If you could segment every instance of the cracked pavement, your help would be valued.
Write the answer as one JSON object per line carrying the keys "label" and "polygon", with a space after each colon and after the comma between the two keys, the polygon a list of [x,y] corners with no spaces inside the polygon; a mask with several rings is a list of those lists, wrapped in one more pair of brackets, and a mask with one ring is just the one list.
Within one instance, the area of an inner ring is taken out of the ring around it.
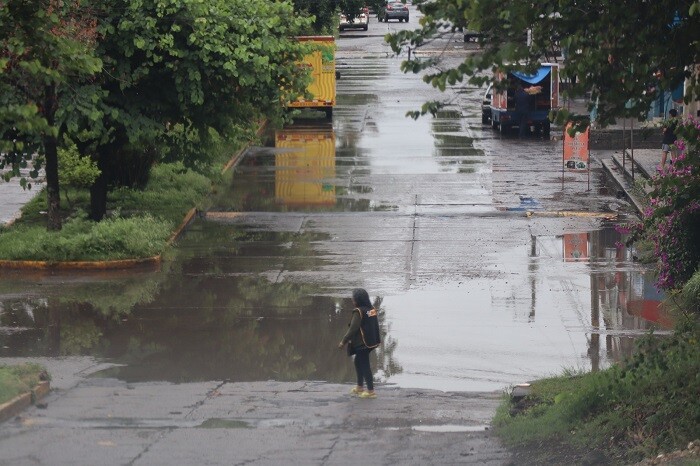
{"label": "cracked pavement", "polygon": [[318,382],[268,382],[231,383],[223,381],[178,384],[153,382],[131,384],[111,378],[86,378],[66,388],[55,388],[40,407],[32,407],[20,416],[0,425],[0,465],[64,465],[91,464],[114,465],[228,464],[249,465],[280,464],[475,464],[498,465],[508,463],[509,454],[490,433],[489,422],[501,398],[501,393],[463,393],[399,388],[388,385],[377,386],[379,397],[373,400],[362,400],[348,394],[351,386]]}

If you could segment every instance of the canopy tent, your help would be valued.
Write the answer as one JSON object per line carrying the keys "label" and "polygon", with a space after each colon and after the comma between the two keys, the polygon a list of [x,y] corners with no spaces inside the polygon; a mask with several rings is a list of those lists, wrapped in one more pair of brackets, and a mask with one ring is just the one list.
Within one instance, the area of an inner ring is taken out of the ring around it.
{"label": "canopy tent", "polygon": [[548,76],[551,71],[551,67],[547,66],[543,66],[538,69],[538,71],[533,75],[526,74],[518,71],[513,71],[512,74],[519,79],[524,81],[530,84],[536,84],[542,81]]}

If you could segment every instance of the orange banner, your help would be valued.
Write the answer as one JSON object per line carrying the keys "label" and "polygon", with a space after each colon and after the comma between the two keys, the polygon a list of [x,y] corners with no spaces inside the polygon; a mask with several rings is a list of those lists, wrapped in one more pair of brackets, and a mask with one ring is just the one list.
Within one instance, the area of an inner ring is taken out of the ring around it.
{"label": "orange banner", "polygon": [[573,137],[569,135],[568,129],[572,126],[572,123],[568,123],[564,131],[563,142],[563,163],[565,168],[572,171],[586,171],[589,167],[589,136],[590,130],[588,127],[584,133],[577,132]]}

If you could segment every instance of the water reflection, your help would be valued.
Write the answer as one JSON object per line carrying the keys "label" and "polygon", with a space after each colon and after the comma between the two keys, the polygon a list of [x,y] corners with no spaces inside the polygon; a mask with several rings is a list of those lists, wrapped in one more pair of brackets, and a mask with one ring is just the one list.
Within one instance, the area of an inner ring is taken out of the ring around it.
{"label": "water reflection", "polygon": [[[560,222],[538,221],[539,233],[531,235],[526,244],[502,251],[493,258],[493,268],[504,272],[490,276],[480,273],[461,281],[422,288],[413,288],[401,294],[385,297],[391,332],[400,343],[394,355],[404,370],[391,378],[389,382],[416,387],[458,390],[495,390],[511,384],[561,373],[562,369],[581,370],[600,370],[633,354],[636,340],[653,328],[667,328],[669,314],[662,305],[663,297],[653,293],[652,269],[633,263],[630,250],[617,248],[616,243],[624,240],[611,224],[600,230],[574,231],[556,235],[543,233]],[[652,314],[643,310],[654,309]]]}
{"label": "water reflection", "polygon": [[459,173],[470,173],[475,171],[475,165],[484,163],[484,155],[483,151],[474,147],[474,139],[462,125],[461,114],[457,111],[443,108],[431,121],[431,127],[435,147],[434,154],[441,165]]}
{"label": "water reflection", "polygon": [[[562,239],[564,255],[564,260],[590,261],[593,269],[591,276],[591,325],[594,331],[590,334],[590,344],[588,353],[593,371],[599,369],[602,355],[609,360],[618,361],[631,354],[634,349],[634,338],[630,338],[630,331],[639,330],[645,331],[653,328],[670,329],[674,323],[668,309],[663,303],[664,295],[656,289],[653,275],[649,268],[631,267],[633,251],[621,245],[624,238],[611,227],[602,230],[585,233],[566,234]],[[591,258],[586,257],[590,238]]]}
{"label": "water reflection", "polygon": [[[210,222],[197,222],[182,240],[174,258],[166,263],[160,272],[134,276],[119,274],[97,280],[78,277],[57,281],[52,277],[39,277],[30,285],[19,275],[15,282],[4,281],[0,296],[0,357],[90,355],[119,365],[101,374],[129,381],[269,380],[323,380],[344,382],[353,379],[352,363],[335,347],[350,318],[351,301],[326,295],[323,284],[297,283],[276,280],[282,270],[312,270],[322,268],[326,262],[315,254],[310,244],[321,237],[316,233],[269,232],[244,225],[233,227]],[[402,370],[392,357],[396,342],[388,335],[385,345],[376,355],[384,371],[389,374]]]}
{"label": "water reflection", "polygon": [[[600,230],[585,232],[566,233],[556,238],[561,242],[562,258],[564,262],[577,262],[589,264],[591,268],[591,299],[593,314],[593,327],[604,331],[619,332],[657,328],[670,329],[673,325],[673,319],[667,307],[663,302],[666,296],[656,288],[652,268],[634,265],[635,250],[622,245],[625,239],[612,225]],[[614,359],[620,359],[624,354],[617,354]],[[604,320],[600,321],[599,311],[601,312]]]}
{"label": "water reflection", "polygon": [[218,212],[260,212],[344,212],[388,210],[395,207],[374,202],[372,198],[373,187],[347,179],[349,173],[358,176],[369,172],[366,160],[349,157],[340,157],[336,155],[338,143],[333,125],[313,122],[298,123],[270,132],[268,146],[251,148],[232,174],[228,185],[213,194],[213,205],[210,210]]}
{"label": "water reflection", "polygon": [[[198,222],[191,228],[173,257],[157,272],[94,278],[88,276],[15,278],[2,280],[0,290],[0,356],[46,356],[91,355],[120,365],[103,373],[129,381],[164,380],[179,382],[197,380],[324,380],[342,382],[353,380],[352,363],[334,347],[349,318],[349,290],[339,290],[331,278],[325,280],[279,280],[282,271],[324,271],[332,259],[318,252],[317,243],[329,240],[322,232],[268,231],[242,221],[234,226],[212,222]],[[599,230],[552,235],[532,235],[526,251],[524,283],[513,279],[472,279],[466,289],[415,290],[377,300],[386,341],[376,355],[380,378],[410,386],[422,385],[446,389],[495,389],[522,379],[515,366],[549,375],[565,366],[558,351],[573,343],[595,371],[632,353],[635,339],[652,327],[667,328],[673,323],[647,269],[633,264],[631,250],[616,246],[623,239],[611,225]],[[561,274],[560,283],[572,287],[564,294],[575,302],[581,299],[585,327],[578,329],[559,315],[567,305],[546,277]],[[440,314],[426,326],[424,309],[440,306]],[[550,349],[543,354],[538,350],[545,342]]]}
{"label": "water reflection", "polygon": [[275,196],[276,202],[289,206],[298,206],[303,207],[323,205],[332,205],[336,204],[335,186],[330,182],[335,176],[335,135],[331,126],[323,128],[288,127],[275,133],[275,148],[287,150],[275,152]]}
{"label": "water reflection", "polygon": [[563,245],[563,257],[565,262],[583,262],[589,260],[588,251],[588,233],[568,233],[563,235],[562,241]]}

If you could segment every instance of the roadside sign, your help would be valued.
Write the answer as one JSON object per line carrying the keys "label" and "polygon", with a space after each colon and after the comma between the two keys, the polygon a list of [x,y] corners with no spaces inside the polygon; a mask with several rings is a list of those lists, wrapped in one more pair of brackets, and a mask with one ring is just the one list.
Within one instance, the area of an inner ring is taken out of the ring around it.
{"label": "roadside sign", "polygon": [[563,160],[564,168],[571,171],[585,171],[589,169],[589,138],[590,130],[588,127],[584,133],[576,132],[574,136],[570,136],[568,130],[573,125],[569,122],[564,130],[563,141]]}

